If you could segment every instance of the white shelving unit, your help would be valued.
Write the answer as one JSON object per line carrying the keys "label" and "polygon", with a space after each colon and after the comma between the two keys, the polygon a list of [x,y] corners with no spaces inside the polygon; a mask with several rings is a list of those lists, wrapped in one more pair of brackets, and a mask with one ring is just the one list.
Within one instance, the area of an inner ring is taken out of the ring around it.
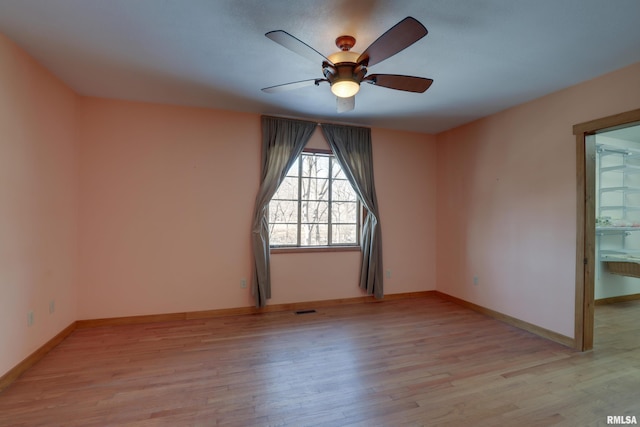
{"label": "white shelving unit", "polygon": [[597,143],[598,166],[597,213],[598,223],[596,227],[596,235],[598,239],[598,253],[600,261],[609,263],[610,271],[612,264],[629,263],[636,264],[640,272],[640,246],[628,247],[628,238],[635,236],[640,237],[640,149],[625,148]]}

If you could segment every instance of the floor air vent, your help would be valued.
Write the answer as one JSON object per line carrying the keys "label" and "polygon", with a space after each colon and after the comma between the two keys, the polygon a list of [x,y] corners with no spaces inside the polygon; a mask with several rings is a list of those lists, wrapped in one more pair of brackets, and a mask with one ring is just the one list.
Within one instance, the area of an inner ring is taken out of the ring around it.
{"label": "floor air vent", "polygon": [[300,310],[295,312],[296,316],[297,315],[305,314],[316,313],[316,310],[312,309],[308,310]]}

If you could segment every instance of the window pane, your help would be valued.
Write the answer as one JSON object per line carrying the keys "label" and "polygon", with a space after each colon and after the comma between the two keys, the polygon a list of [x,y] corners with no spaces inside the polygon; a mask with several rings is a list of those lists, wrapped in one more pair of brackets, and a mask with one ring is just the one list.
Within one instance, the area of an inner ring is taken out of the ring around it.
{"label": "window pane", "polygon": [[284,245],[295,246],[297,245],[297,224],[270,224],[270,246],[280,246]]}
{"label": "window pane", "polygon": [[286,175],[289,176],[295,176],[295,177],[299,176],[299,158],[297,158],[292,166],[289,170]]}
{"label": "window pane", "polygon": [[301,246],[321,246],[328,245],[328,224],[301,224]]}
{"label": "window pane", "polygon": [[279,199],[298,200],[298,177],[285,177],[272,199]]}
{"label": "window pane", "polygon": [[332,184],[332,200],[337,201],[356,201],[357,197],[355,192],[353,188],[349,182],[345,180],[335,180]]}
{"label": "window pane", "polygon": [[343,223],[347,223],[356,224],[358,219],[358,208],[357,210],[358,202],[333,202],[332,205],[332,210],[331,214],[332,223],[336,224]]}
{"label": "window pane", "polygon": [[302,189],[301,200],[329,200],[329,179],[302,178]]}
{"label": "window pane", "polygon": [[[303,153],[289,170],[269,205],[269,226],[272,246],[317,246],[359,244],[359,224],[360,206],[355,192],[348,181],[340,166],[333,156],[320,153]],[[329,241],[329,232],[331,232],[331,241]],[[331,177],[329,171],[331,165]]]}
{"label": "window pane", "polygon": [[310,177],[329,178],[329,163],[330,157],[323,155],[308,155],[302,154],[303,167],[302,174],[303,177]]}
{"label": "window pane", "polygon": [[357,228],[356,223],[351,225],[334,225],[332,228],[332,244],[357,244],[358,239]]}
{"label": "window pane", "polygon": [[269,223],[297,223],[298,219],[298,202],[296,201],[272,200],[269,205]]}
{"label": "window pane", "polygon": [[319,201],[312,201],[308,202],[304,201],[301,204],[301,222],[310,223],[328,223],[328,210],[329,206],[327,202]]}
{"label": "window pane", "polygon": [[335,158],[336,157],[332,157],[332,177],[335,179],[345,179],[347,178],[344,173],[340,165]]}

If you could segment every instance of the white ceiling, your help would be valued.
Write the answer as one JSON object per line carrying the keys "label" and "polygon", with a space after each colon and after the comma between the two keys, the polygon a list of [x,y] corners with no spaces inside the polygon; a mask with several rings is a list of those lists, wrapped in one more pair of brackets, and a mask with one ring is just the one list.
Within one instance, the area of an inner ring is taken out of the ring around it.
{"label": "white ceiling", "polygon": [[[436,133],[640,61],[640,0],[197,0],[0,0],[0,30],[80,94],[93,96],[293,116]],[[327,55],[336,50],[334,39],[346,33],[358,39],[353,51],[362,52],[371,42],[406,16],[413,16],[426,26],[430,34],[407,49],[370,69],[370,73],[405,74],[431,78],[436,81],[425,94],[407,93],[364,84],[356,98],[356,110],[338,115],[328,85],[275,94],[262,93],[261,88],[294,81],[321,77],[321,64],[315,64],[264,37],[265,32],[283,29]]]}

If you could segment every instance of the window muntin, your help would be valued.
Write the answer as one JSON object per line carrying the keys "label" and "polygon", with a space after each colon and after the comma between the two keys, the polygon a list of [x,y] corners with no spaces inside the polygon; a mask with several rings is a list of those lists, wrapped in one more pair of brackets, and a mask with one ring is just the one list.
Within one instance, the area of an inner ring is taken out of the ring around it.
{"label": "window muntin", "polygon": [[358,246],[360,237],[360,205],[356,194],[337,161],[332,154],[303,152],[292,166],[269,204],[269,220],[270,244],[274,247]]}

